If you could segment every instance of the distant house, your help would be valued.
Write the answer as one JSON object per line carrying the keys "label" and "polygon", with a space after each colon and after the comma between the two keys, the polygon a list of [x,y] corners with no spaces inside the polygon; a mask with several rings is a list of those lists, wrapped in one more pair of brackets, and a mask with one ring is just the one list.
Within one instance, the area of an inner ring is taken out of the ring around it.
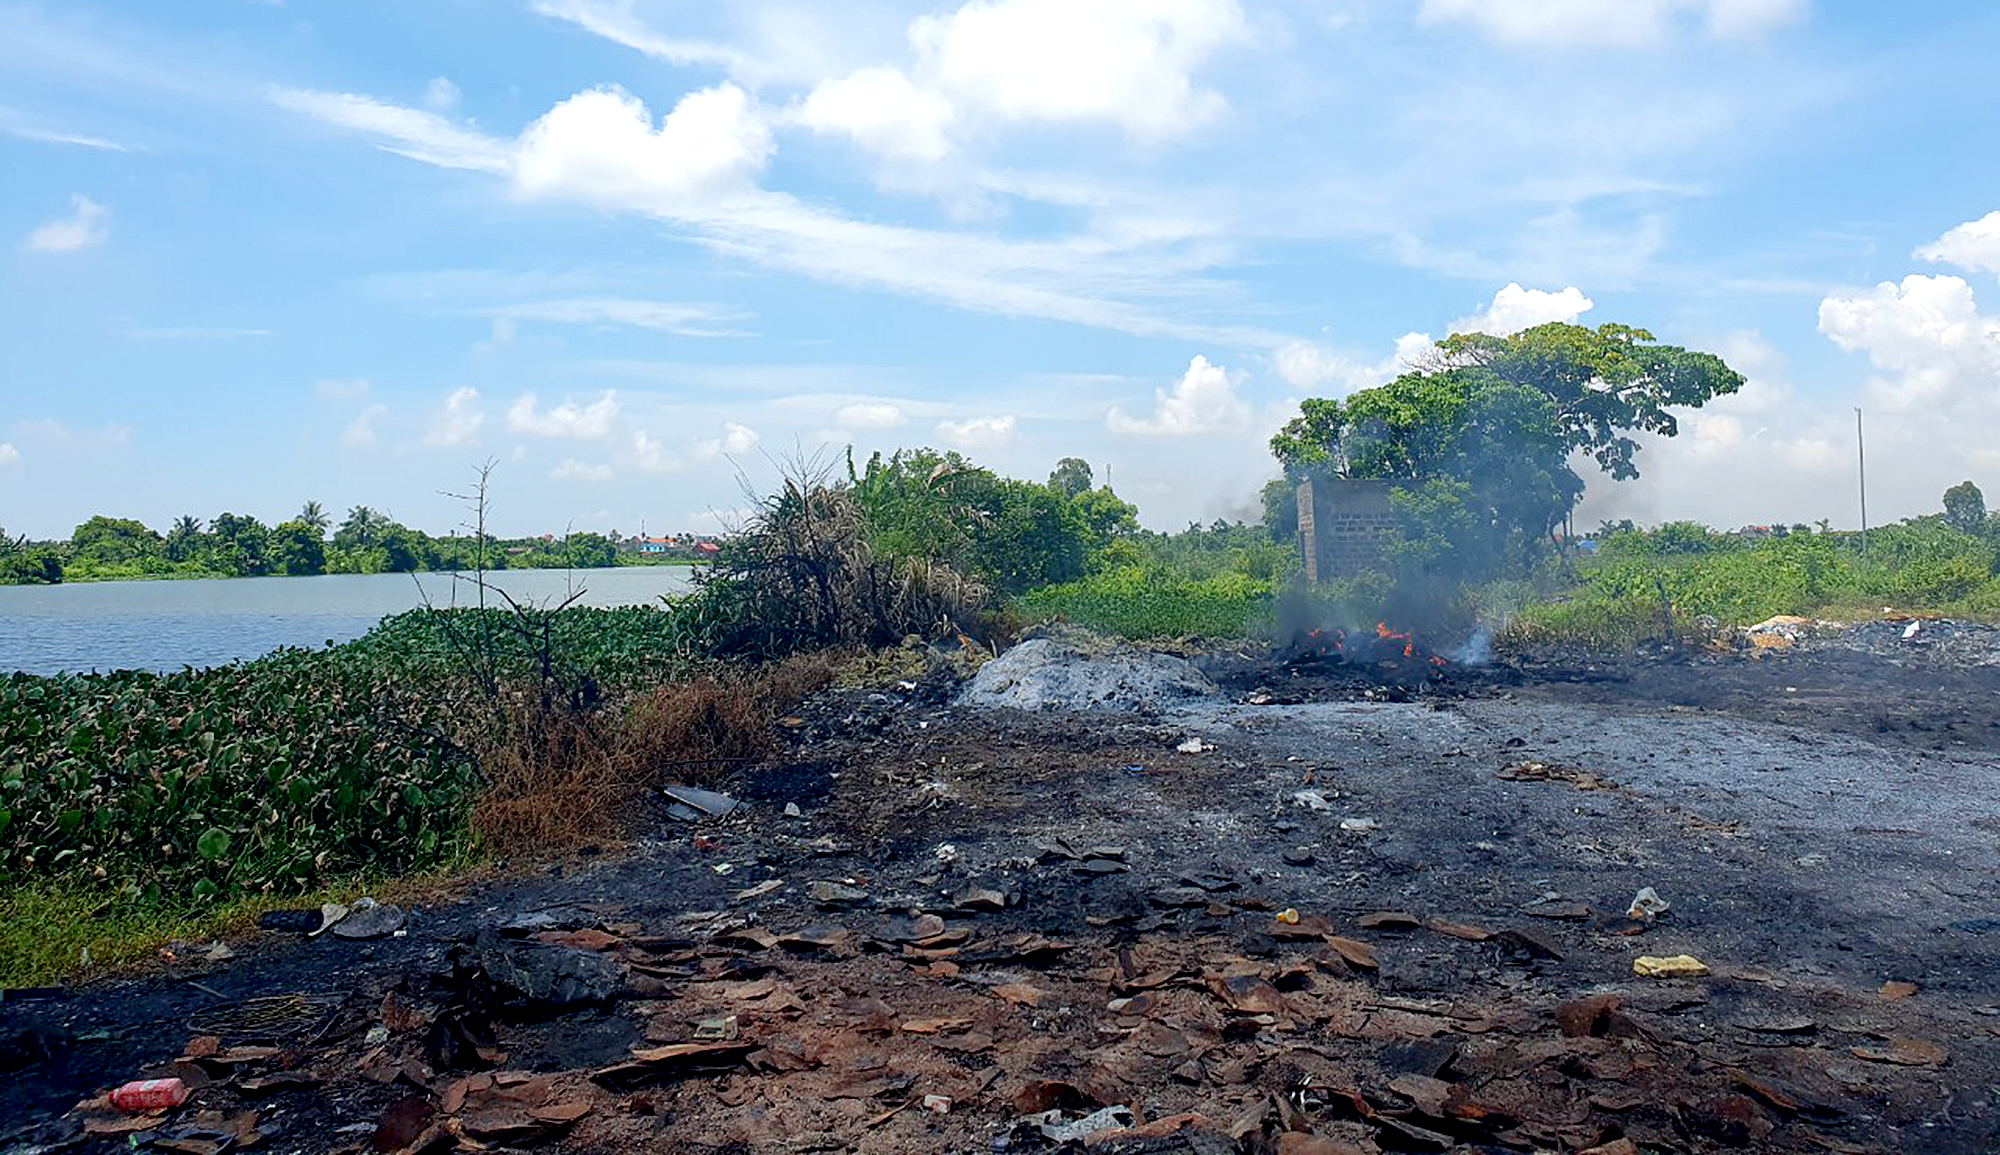
{"label": "distant house", "polygon": [[670,537],[646,537],[639,540],[638,552],[645,554],[665,554],[679,552],[681,548],[681,544],[678,539]]}
{"label": "distant house", "polygon": [[695,542],[693,549],[696,554],[704,556],[712,556],[718,554],[720,550],[719,545],[713,541],[703,540]]}

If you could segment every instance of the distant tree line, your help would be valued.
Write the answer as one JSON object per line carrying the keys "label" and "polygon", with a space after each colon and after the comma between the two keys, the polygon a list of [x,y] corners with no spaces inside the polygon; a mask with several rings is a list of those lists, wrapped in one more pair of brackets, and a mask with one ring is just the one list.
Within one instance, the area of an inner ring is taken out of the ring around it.
{"label": "distant tree line", "polygon": [[650,560],[621,552],[611,536],[588,532],[512,539],[466,534],[431,535],[400,523],[387,514],[364,505],[353,506],[337,527],[319,502],[309,501],[290,519],[270,526],[251,515],[223,512],[205,521],[193,515],[181,515],[163,534],[134,519],[97,515],[78,525],[67,540],[34,541],[0,532],[0,584],[51,584],[68,581],[180,577],[222,577],[523,568],[595,568]]}

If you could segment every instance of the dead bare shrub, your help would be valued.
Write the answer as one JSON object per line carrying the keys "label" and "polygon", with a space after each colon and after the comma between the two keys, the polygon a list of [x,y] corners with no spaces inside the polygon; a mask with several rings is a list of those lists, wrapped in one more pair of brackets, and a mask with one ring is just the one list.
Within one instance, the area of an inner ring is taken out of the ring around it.
{"label": "dead bare shrub", "polygon": [[482,846],[506,853],[567,850],[613,836],[619,830],[640,783],[632,778],[597,716],[589,714],[551,714],[530,702],[517,702],[499,710],[500,726],[477,739],[474,748],[485,782],[471,813],[471,826]]}
{"label": "dead bare shrub", "polygon": [[699,784],[716,780],[734,768],[767,758],[777,749],[776,727],[780,714],[832,682],[832,664],[825,656],[805,655],[753,668],[725,668],[661,687],[637,702],[622,723],[618,752],[627,778],[655,786],[669,779]]}
{"label": "dead bare shrub", "polygon": [[778,493],[762,501],[757,512],[717,562],[698,578],[717,653],[768,656],[831,648],[888,646],[911,634],[936,638],[975,631],[992,595],[984,585],[943,563],[920,558],[878,556],[871,546],[868,520],[849,489],[828,482],[825,471],[796,466]]}
{"label": "dead bare shrub", "polygon": [[639,801],[667,780],[709,785],[736,768],[765,759],[777,750],[777,720],[806,697],[831,684],[833,667],[826,655],[802,655],[755,667],[720,666],[658,687],[624,707],[587,712],[551,712],[532,696],[522,695],[501,712],[502,723],[475,744],[486,785],[473,808],[471,824],[482,845],[506,853],[565,850],[618,838],[644,810]]}

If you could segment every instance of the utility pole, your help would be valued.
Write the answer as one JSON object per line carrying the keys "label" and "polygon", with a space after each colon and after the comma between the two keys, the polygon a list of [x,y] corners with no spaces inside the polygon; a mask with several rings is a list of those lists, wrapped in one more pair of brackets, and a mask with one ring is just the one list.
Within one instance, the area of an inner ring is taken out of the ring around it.
{"label": "utility pole", "polygon": [[1865,557],[1867,550],[1868,521],[1866,507],[1865,444],[1863,439],[1862,412],[1860,407],[1855,407],[1857,439],[1857,469],[1859,485],[1861,533],[1861,552]]}

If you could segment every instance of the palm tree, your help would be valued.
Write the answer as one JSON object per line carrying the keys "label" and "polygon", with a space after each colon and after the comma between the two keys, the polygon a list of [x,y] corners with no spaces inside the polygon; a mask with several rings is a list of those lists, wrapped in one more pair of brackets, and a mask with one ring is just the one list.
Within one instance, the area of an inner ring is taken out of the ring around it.
{"label": "palm tree", "polygon": [[192,553],[201,535],[202,521],[191,515],[182,515],[173,524],[166,539],[166,551],[170,561],[184,561]]}
{"label": "palm tree", "polygon": [[308,500],[295,519],[318,533],[323,534],[330,524],[330,519],[319,502]]}

